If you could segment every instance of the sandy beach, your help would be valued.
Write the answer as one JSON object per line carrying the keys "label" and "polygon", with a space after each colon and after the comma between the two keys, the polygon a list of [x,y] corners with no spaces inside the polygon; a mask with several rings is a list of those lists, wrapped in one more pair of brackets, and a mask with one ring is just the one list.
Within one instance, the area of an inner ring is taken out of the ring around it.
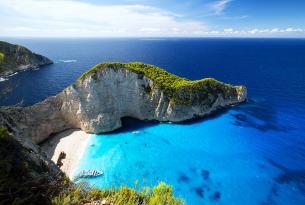
{"label": "sandy beach", "polygon": [[80,130],[67,130],[65,131],[60,133],[54,136],[50,139],[45,142],[41,145],[42,148],[46,153],[49,158],[51,158],[54,163],[57,163],[58,158],[61,152],[65,152],[66,156],[62,161],[63,165],[60,167],[62,171],[66,173],[66,175],[70,177],[71,179],[73,172],[74,168],[78,165],[80,159],[85,150],[87,144],[90,137],[90,134]]}

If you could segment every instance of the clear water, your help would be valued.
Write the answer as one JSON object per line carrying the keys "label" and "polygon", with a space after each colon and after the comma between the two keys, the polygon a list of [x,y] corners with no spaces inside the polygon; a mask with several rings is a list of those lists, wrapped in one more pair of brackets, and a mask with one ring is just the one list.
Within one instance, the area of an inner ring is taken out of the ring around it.
{"label": "clear water", "polygon": [[161,180],[173,185],[175,194],[184,198],[187,204],[241,204],[276,204],[283,205],[290,204],[301,205],[305,204],[305,45],[305,39],[162,39],[153,41],[138,39],[7,39],[11,42],[24,44],[35,51],[47,55],[57,63],[35,71],[29,71],[13,76],[8,80],[0,83],[0,88],[9,92],[5,97],[1,96],[0,103],[4,105],[18,103],[21,99],[26,106],[57,93],[70,84],[84,71],[100,61],[142,61],[155,64],[181,76],[193,79],[205,77],[214,77],[225,82],[247,85],[249,93],[249,102],[204,119],[185,124],[168,124],[141,122],[130,119],[124,119],[124,128],[110,134],[92,135],[85,153],[75,173],[84,169],[93,169],[104,170],[105,176],[89,180],[90,184],[100,187],[128,185],[133,186],[135,180],[139,180],[139,185],[154,185]]}

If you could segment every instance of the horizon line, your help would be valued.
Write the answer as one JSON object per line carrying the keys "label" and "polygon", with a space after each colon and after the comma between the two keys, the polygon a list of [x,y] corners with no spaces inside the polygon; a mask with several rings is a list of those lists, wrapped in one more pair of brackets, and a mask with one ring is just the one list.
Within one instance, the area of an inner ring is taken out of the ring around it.
{"label": "horizon line", "polygon": [[178,38],[182,39],[185,38],[191,39],[190,38],[196,39],[203,38],[227,38],[225,39],[232,38],[236,38],[257,39],[305,39],[305,36],[124,36],[74,36],[32,36],[0,36],[0,40],[1,42],[1,38],[12,39],[41,39],[92,39],[141,39],[146,39],[144,38],[151,39],[171,39]]}

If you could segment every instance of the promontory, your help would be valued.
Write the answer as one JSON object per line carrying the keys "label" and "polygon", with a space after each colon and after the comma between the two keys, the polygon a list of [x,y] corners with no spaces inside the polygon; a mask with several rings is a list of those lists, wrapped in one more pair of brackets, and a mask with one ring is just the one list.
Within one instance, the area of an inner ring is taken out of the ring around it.
{"label": "promontory", "polygon": [[124,63],[111,62],[98,64],[86,72],[74,83],[55,96],[52,96],[43,101],[28,107],[2,107],[0,110],[0,122],[9,128],[13,129],[24,136],[29,136],[35,143],[39,143],[48,138],[51,134],[60,132],[67,129],[74,128],[79,128],[88,133],[100,133],[112,131],[121,127],[121,118],[126,117],[130,117],[142,120],[154,120],[164,122],[180,122],[208,115],[215,111],[228,106],[237,104],[245,101],[247,96],[247,91],[245,86],[235,86],[223,83],[211,78],[206,78],[194,81],[179,77],[155,66],[138,62]]}
{"label": "promontory", "polygon": [[3,41],[0,41],[0,77],[6,77],[20,71],[24,70],[37,68],[46,65],[54,63],[49,59],[48,58],[38,54],[36,54],[32,52],[28,49],[22,46],[18,45],[11,44]]}

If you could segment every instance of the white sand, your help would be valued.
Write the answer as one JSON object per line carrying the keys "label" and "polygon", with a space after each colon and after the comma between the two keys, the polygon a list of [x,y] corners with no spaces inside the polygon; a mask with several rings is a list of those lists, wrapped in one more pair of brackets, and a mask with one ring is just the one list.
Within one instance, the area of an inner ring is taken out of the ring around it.
{"label": "white sand", "polygon": [[83,154],[85,150],[87,144],[90,137],[90,134],[85,133],[84,131],[78,130],[69,130],[62,132],[54,136],[46,142],[42,144],[42,148],[46,153],[48,157],[52,159],[52,161],[56,164],[60,153],[65,151],[66,155],[66,158],[62,160],[63,165],[61,166],[61,170],[66,173],[66,175],[72,178],[72,175],[75,167],[78,165],[79,161]]}

